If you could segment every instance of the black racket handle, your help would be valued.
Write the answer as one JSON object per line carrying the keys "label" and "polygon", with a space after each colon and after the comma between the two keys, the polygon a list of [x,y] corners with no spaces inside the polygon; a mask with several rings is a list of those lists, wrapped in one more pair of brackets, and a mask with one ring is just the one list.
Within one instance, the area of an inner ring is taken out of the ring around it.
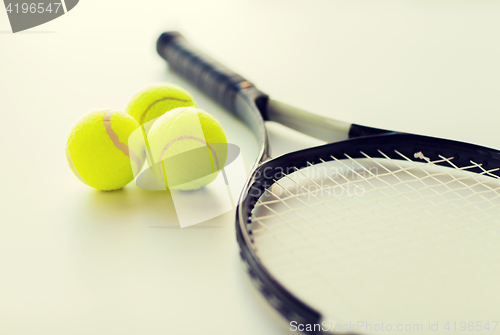
{"label": "black racket handle", "polygon": [[253,84],[231,70],[195,48],[178,32],[165,32],[159,38],[157,42],[157,50],[160,56],[166,60],[173,69],[188,79],[203,91],[232,112],[236,112],[235,107],[236,94],[243,90],[252,89],[258,92],[255,88]]}

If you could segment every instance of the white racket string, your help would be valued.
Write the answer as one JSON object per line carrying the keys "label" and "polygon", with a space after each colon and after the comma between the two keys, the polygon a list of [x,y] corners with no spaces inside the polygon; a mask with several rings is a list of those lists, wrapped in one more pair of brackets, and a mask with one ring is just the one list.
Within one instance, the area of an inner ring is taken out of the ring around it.
{"label": "white racket string", "polygon": [[[342,159],[332,156],[330,161],[321,160],[317,163],[307,162],[307,167],[290,169],[263,191],[250,215],[253,244],[258,257],[276,278],[303,300],[322,310],[331,307],[336,311],[341,305],[349,318],[349,311],[371,311],[379,298],[391,301],[409,299],[415,303],[421,299],[416,290],[441,297],[447,292],[453,296],[468,283],[473,286],[475,294],[486,296],[489,288],[500,279],[500,270],[490,264],[498,264],[500,253],[500,179],[495,173],[499,168],[486,169],[482,164],[471,161],[467,167],[458,167],[451,157],[439,156],[438,160],[432,161],[421,155],[422,162],[415,162],[396,150],[401,159],[394,159],[380,150],[381,158],[374,158],[361,151],[362,159],[355,159],[346,154]],[[452,298],[448,301],[438,301],[442,305],[473,300]],[[343,189],[362,189],[363,193],[335,192]],[[471,269],[471,262],[482,275],[478,277]],[[322,297],[333,295],[337,302],[327,301]],[[386,314],[397,317],[398,310]],[[457,276],[461,278],[454,283],[449,280]],[[372,295],[371,299],[361,298],[368,293]],[[349,294],[359,298],[349,299]],[[371,292],[375,286],[379,291]]]}
{"label": "white racket string", "polygon": [[[380,179],[386,186],[373,187],[372,189],[382,193],[386,189],[393,189],[404,184],[411,188],[406,192],[398,191],[391,196],[387,195],[388,200],[395,197],[402,196],[408,199],[408,202],[402,203],[400,202],[395,205],[400,206],[412,203],[419,200],[425,200],[430,202],[435,197],[444,197],[447,193],[451,193],[460,190],[470,189],[474,186],[483,185],[490,189],[482,191],[473,190],[469,195],[461,198],[465,200],[475,195],[479,195],[493,191],[497,192],[499,187],[494,189],[474,178],[477,183],[473,185],[467,185],[462,183],[463,188],[448,188],[448,190],[439,192],[432,189],[463,180],[470,180],[473,174],[463,176],[459,178],[453,176],[451,180],[445,182],[435,179],[439,176],[451,176],[448,171],[438,174],[433,175],[425,171],[423,167],[404,168],[399,165],[399,170],[395,171],[390,171],[383,165],[365,154],[365,156],[377,165],[387,171],[387,173],[377,175],[363,167],[368,174],[372,175],[367,179],[341,161],[332,156],[335,161],[339,162],[362,179],[353,182],[352,184],[366,182],[373,186],[369,179]],[[408,195],[419,193],[423,191],[410,186],[412,182],[422,183],[429,178],[440,182],[433,186],[425,185],[425,188],[434,191],[435,195],[422,195],[418,198],[409,198]],[[308,203],[302,203],[307,206],[301,207],[290,207],[288,211],[281,211],[281,215],[300,210],[305,208],[319,206],[331,202],[341,201],[344,197],[336,197],[312,204]],[[263,205],[269,205],[285,201],[302,196],[304,192],[298,192],[294,194],[289,193],[289,195],[283,198],[275,197],[279,200],[264,201],[260,200],[256,205],[256,207]],[[333,186],[327,186],[322,189],[328,193],[329,189],[342,185],[320,170],[315,169],[336,184]],[[415,169],[424,170],[427,176],[420,178],[410,173],[410,169]],[[397,174],[402,172],[405,172],[411,175],[412,179],[404,181]],[[399,180],[399,183],[391,183],[382,178],[390,175]],[[476,175],[481,175],[490,174],[498,169],[484,170]],[[276,214],[259,217],[260,220],[270,219],[276,217]],[[463,170],[478,167],[477,163],[465,168],[457,168],[457,170]],[[382,208],[378,208],[375,212],[390,208],[383,203],[380,204]],[[430,162],[426,164],[439,163],[446,161],[450,163],[450,159],[443,159],[435,162]],[[405,214],[424,210],[427,208],[424,207],[415,209],[411,212],[406,211]],[[359,202],[365,205],[379,201],[379,199],[375,199],[371,202]],[[441,204],[431,202],[429,208]],[[349,156],[345,156],[360,166],[357,160],[353,160]],[[344,179],[349,183],[350,181],[342,174],[339,176]],[[457,208],[464,208],[452,203],[451,204]],[[309,166],[315,168],[315,166],[309,162]],[[364,194],[371,195],[370,190]],[[346,216],[346,220],[353,216]],[[300,172],[300,169],[294,168]],[[442,211],[445,213],[450,211]],[[474,205],[474,203],[468,205]]]}

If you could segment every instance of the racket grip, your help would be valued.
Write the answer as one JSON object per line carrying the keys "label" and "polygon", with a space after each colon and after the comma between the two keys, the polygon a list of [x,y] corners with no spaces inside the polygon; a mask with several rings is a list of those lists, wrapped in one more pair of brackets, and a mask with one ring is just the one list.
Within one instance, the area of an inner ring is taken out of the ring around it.
{"label": "racket grip", "polygon": [[236,94],[244,89],[250,88],[254,88],[253,84],[231,70],[195,48],[178,32],[165,32],[159,38],[157,42],[157,51],[160,56],[166,60],[173,69],[188,79],[199,88],[231,111],[235,112],[235,106]]}

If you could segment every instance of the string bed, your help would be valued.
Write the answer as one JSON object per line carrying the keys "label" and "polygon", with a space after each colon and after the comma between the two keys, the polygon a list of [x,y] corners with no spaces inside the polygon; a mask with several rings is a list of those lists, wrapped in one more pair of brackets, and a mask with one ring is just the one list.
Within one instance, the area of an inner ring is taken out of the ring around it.
{"label": "string bed", "polygon": [[395,150],[401,159],[392,159],[380,150],[381,158],[373,158],[361,152],[364,158],[354,159],[347,155],[315,164],[309,162],[306,168],[289,168],[264,191],[251,213],[249,229],[258,258],[274,277],[286,288],[312,307],[326,314],[323,319],[340,324],[361,321],[375,323],[420,323],[427,327],[429,322],[500,321],[500,293],[500,179],[495,173],[499,168],[486,169],[482,164],[471,161],[469,166],[458,168],[453,161],[453,157],[439,156],[439,160],[431,161],[420,152],[409,158]]}

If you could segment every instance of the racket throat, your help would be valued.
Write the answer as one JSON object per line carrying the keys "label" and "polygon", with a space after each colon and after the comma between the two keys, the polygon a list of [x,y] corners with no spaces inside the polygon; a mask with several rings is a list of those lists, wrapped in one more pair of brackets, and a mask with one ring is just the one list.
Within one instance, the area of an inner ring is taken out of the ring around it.
{"label": "racket throat", "polygon": [[351,126],[351,124],[341,121],[309,113],[300,109],[272,99],[269,99],[267,107],[267,116],[269,121],[274,121],[295,130],[315,138],[328,142],[335,142],[345,140],[349,138],[349,133]]}

